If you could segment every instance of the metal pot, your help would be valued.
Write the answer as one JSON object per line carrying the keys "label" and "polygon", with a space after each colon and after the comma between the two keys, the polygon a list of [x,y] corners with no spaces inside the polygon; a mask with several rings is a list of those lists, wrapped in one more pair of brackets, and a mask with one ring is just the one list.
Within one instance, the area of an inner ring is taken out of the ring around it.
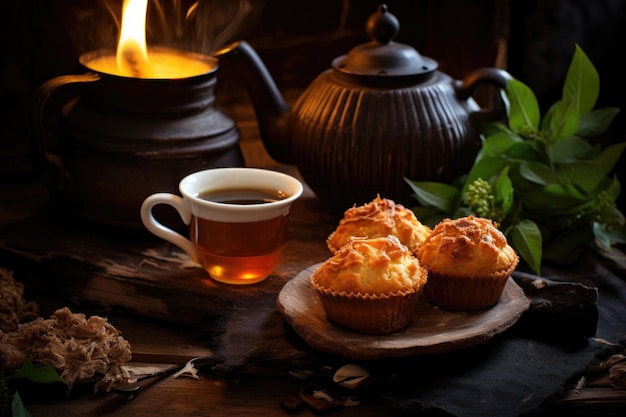
{"label": "metal pot", "polygon": [[[140,205],[147,196],[157,192],[177,193],[179,180],[193,171],[216,167],[244,166],[244,160],[239,145],[239,132],[233,119],[214,106],[218,67],[216,58],[193,54],[194,59],[200,59],[210,64],[210,72],[178,79],[146,79],[120,76],[91,70],[90,61],[110,51],[94,51],[80,57],[80,63],[89,71],[83,74],[59,76],[44,83],[38,91],[35,121],[39,154],[46,160],[48,168],[47,184],[55,203],[66,210],[98,223],[126,228],[143,228],[140,218]],[[54,138],[44,138],[43,120],[47,99],[59,89],[69,85],[79,85],[79,94],[62,108]]]}

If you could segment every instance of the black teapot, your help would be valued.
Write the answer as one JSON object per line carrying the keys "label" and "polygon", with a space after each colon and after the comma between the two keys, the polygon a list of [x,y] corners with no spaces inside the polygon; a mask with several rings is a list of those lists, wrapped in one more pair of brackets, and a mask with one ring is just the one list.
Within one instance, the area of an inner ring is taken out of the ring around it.
{"label": "black teapot", "polygon": [[455,80],[438,70],[437,62],[418,53],[414,48],[393,41],[399,30],[398,20],[388,11],[385,4],[367,19],[366,31],[372,41],[353,48],[348,54],[334,58],[331,68],[321,73],[303,93],[291,108],[284,100],[264,64],[249,44],[243,41],[229,45],[217,54],[222,70],[234,73],[246,87],[254,106],[264,146],[270,155],[279,162],[295,164],[306,182],[323,203],[339,214],[349,207],[370,201],[378,195],[403,203],[411,194],[404,178],[425,181],[449,181],[470,168],[480,146],[479,130],[482,122],[502,116],[503,108],[481,109],[472,97],[478,85],[487,84],[503,89],[510,76],[506,71],[494,68],[477,69],[461,80]]}

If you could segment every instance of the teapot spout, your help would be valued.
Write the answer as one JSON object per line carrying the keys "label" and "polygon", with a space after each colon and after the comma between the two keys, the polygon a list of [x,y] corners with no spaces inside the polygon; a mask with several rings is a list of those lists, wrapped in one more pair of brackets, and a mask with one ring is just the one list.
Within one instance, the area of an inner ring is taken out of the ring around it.
{"label": "teapot spout", "polygon": [[291,109],[281,94],[277,86],[265,65],[254,49],[246,41],[237,41],[221,49],[214,55],[219,59],[220,71],[226,71],[236,77],[243,85],[249,94],[256,115],[260,133],[265,149],[272,158],[281,163],[293,164],[292,147],[289,139],[287,123]]}

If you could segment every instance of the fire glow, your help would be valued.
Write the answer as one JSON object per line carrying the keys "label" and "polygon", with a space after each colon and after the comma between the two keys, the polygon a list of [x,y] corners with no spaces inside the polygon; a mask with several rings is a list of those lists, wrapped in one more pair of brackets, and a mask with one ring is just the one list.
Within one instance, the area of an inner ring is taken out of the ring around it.
{"label": "fire glow", "polygon": [[146,21],[148,0],[125,0],[123,8],[122,21],[120,37],[117,47],[116,58],[118,69],[122,75],[140,78],[150,78],[149,74],[150,64],[145,36],[146,30]]}
{"label": "fire glow", "polygon": [[213,66],[208,58],[198,54],[193,54],[166,48],[148,48],[146,40],[146,24],[148,0],[124,0],[120,36],[115,55],[104,55],[93,59],[86,63],[88,67],[99,72],[126,77],[139,78],[170,79],[186,78],[211,72]]}

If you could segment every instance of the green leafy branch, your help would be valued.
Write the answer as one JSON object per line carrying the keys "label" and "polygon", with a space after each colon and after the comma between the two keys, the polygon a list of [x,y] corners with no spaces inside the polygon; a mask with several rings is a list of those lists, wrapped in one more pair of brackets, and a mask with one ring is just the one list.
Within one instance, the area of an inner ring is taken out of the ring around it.
{"label": "green leafy branch", "polygon": [[17,380],[27,380],[39,384],[44,384],[59,383],[67,388],[67,383],[60,377],[55,369],[51,365],[35,364],[30,360],[26,360],[22,365],[19,370],[5,375],[0,374],[0,416],[25,417],[31,417],[22,401],[18,391],[11,389],[10,382]]}
{"label": "green leafy branch", "polygon": [[502,93],[507,113],[507,123],[495,122],[487,125],[481,134],[482,146],[469,172],[454,180],[452,184],[406,180],[421,206],[412,208],[420,220],[432,226],[445,217],[456,218],[472,214],[494,220],[521,257],[535,273],[540,274],[542,260],[550,260],[563,264],[572,263],[595,242],[600,247],[608,251],[614,243],[626,243],[626,230],[624,218],[615,203],[622,189],[617,177],[611,174],[625,147],[626,142],[612,145],[603,150],[589,141],[604,134],[620,110],[616,108],[594,109],[599,93],[599,77],[595,68],[581,48],[577,45],[564,82],[561,99],[552,105],[542,118],[538,102],[535,95],[530,88],[518,80],[510,79]]}

